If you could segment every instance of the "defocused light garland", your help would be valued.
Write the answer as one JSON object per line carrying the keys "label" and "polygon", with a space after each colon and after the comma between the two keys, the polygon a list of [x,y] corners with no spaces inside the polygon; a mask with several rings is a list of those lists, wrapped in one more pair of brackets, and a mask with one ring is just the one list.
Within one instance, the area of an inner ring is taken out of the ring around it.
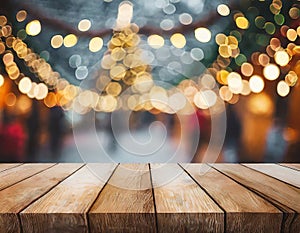
{"label": "defocused light garland", "polygon": [[[163,112],[175,113],[164,105],[142,100],[155,98],[164,102],[172,103],[173,90],[166,90],[153,84],[149,66],[141,61],[138,46],[140,39],[138,35],[139,27],[134,24],[129,24],[130,20],[123,20],[127,17],[121,13],[122,7],[132,15],[132,9],[124,4],[119,7],[119,15],[117,27],[108,46],[108,52],[104,56],[101,63],[104,70],[97,82],[97,88],[105,93],[99,94],[95,91],[85,90],[71,84],[66,80],[60,77],[59,73],[53,71],[49,63],[28,48],[18,34],[17,38],[12,35],[12,29],[5,16],[0,16],[1,35],[0,48],[0,54],[4,54],[2,59],[8,76],[17,83],[20,91],[32,98],[43,100],[48,107],[59,105],[67,109],[73,108],[80,113],[84,113],[90,110],[111,112],[121,107],[132,108],[132,110],[150,110],[155,108]],[[266,53],[254,52],[250,60],[240,51],[239,44],[242,34],[238,31],[232,31],[231,35],[217,34],[215,40],[219,47],[219,55],[208,71],[199,78],[200,86],[192,80],[183,80],[178,86],[182,93],[199,108],[206,109],[216,104],[219,97],[223,100],[233,104],[238,101],[238,95],[248,95],[252,92],[257,93],[262,92],[265,86],[264,78],[268,80],[275,80],[284,75],[283,79],[277,83],[277,94],[283,97],[288,95],[292,86],[296,85],[300,71],[300,62],[296,60],[300,53],[300,46],[294,43],[300,35],[299,22],[294,29],[283,24],[285,19],[281,12],[282,2],[278,0],[273,0],[270,6],[270,10],[274,15],[274,21],[279,27],[280,36],[287,39],[291,42],[284,47],[275,35],[265,47]],[[30,70],[38,76],[41,82],[38,84],[23,75],[14,61],[14,54],[4,49],[15,51],[18,58],[23,59]],[[72,33],[64,37],[57,35],[53,36],[51,40],[51,46],[58,49],[60,46],[71,47],[77,43],[78,37]],[[254,22],[256,27],[273,36],[277,30],[274,23],[266,21],[263,16],[257,16]],[[243,13],[239,12],[232,15],[239,30],[247,30],[251,23]],[[211,40],[211,32],[206,28],[201,27],[194,29],[196,39],[203,44]],[[38,20],[33,20],[26,25],[26,34],[33,36],[39,34],[42,26]],[[171,35],[170,40],[174,47],[183,48],[186,43],[185,35],[178,33]],[[164,46],[164,38],[154,34],[148,37],[148,42],[150,46],[156,49]],[[93,37],[88,45],[91,52],[98,52],[103,47],[103,40],[99,37]],[[124,88],[130,86],[136,94],[122,100],[118,97]],[[230,15],[230,8],[226,5],[222,4],[217,7],[217,12],[224,17]],[[78,29],[83,32],[88,31],[91,26],[90,21],[86,19],[79,22]],[[294,20],[300,19],[298,6],[294,5],[289,11],[289,16]],[[21,10],[16,15],[17,21],[21,22],[26,19],[27,11]],[[233,59],[240,69],[238,73],[231,70],[229,66]],[[215,80],[222,86],[217,96],[211,89],[216,85]],[[178,111],[184,108],[184,104],[172,108]],[[264,43],[262,38],[257,37],[257,43]],[[56,93],[48,92],[47,86],[51,89],[55,89]],[[181,20],[185,22],[189,18],[183,15]],[[145,88],[137,80],[146,83]]]}

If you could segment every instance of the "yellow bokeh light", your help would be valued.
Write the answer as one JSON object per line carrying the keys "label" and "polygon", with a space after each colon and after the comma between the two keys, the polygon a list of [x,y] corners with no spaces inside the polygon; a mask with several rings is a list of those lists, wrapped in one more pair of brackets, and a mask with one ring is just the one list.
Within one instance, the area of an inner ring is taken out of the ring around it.
{"label": "yellow bokeh light", "polygon": [[0,73],[0,87],[3,86],[4,82],[4,78]]}
{"label": "yellow bokeh light", "polygon": [[247,29],[249,26],[249,21],[244,17],[237,17],[235,21],[238,28],[243,29]]}
{"label": "yellow bokeh light", "polygon": [[41,31],[41,26],[40,21],[36,20],[34,20],[30,22],[26,25],[26,33],[29,35],[34,36],[38,35]]}
{"label": "yellow bokeh light", "polygon": [[226,38],[227,38],[225,34],[220,33],[216,35],[215,40],[218,45],[220,45],[225,44]]}
{"label": "yellow bokeh light", "polygon": [[164,44],[164,38],[158,35],[154,35],[156,34],[149,36],[147,41],[149,45],[153,48],[157,49],[163,46]]}
{"label": "yellow bokeh light", "polygon": [[217,11],[221,16],[228,16],[230,14],[230,10],[228,6],[224,4],[220,4],[219,6],[218,4]]}
{"label": "yellow bokeh light", "polygon": [[229,58],[232,54],[232,51],[229,45],[223,44],[219,46],[219,50],[218,51],[221,56],[225,58]]}
{"label": "yellow bokeh light", "polygon": [[280,74],[280,70],[279,67],[274,64],[268,64],[268,65],[264,67],[263,72],[264,75],[266,79],[270,80],[274,80],[278,78]]}
{"label": "yellow bokeh light", "polygon": [[184,35],[183,35],[180,33],[176,33],[172,35],[170,39],[170,40],[174,47],[178,48],[182,48],[184,47],[186,43],[186,39],[185,39]]}
{"label": "yellow bokeh light", "polygon": [[78,29],[83,32],[86,31],[88,31],[90,29],[91,25],[91,21],[87,19],[85,19],[81,20],[78,24]]}
{"label": "yellow bokeh light", "polygon": [[211,37],[211,31],[209,29],[202,27],[195,29],[195,38],[199,41],[203,43],[206,43],[210,41]]}
{"label": "yellow bokeh light", "polygon": [[91,39],[89,43],[89,50],[92,52],[98,52],[103,46],[103,42],[102,38],[98,37],[95,37]]}
{"label": "yellow bokeh light", "polygon": [[64,41],[63,37],[60,35],[54,35],[51,39],[51,46],[54,48],[58,48],[62,46]]}
{"label": "yellow bokeh light", "polygon": [[77,41],[77,37],[73,34],[70,34],[64,37],[66,38],[63,39],[63,43],[65,47],[74,47],[72,46],[76,45]]}
{"label": "yellow bokeh light", "polygon": [[278,65],[282,66],[286,66],[289,62],[290,58],[288,53],[286,51],[282,50],[283,51],[277,51],[274,56],[275,61]]}
{"label": "yellow bokeh light", "polygon": [[286,82],[282,80],[283,81],[278,82],[277,87],[277,92],[280,96],[284,97],[288,95],[290,91],[290,87],[289,86]]}
{"label": "yellow bokeh light", "polygon": [[253,75],[249,80],[249,85],[252,92],[256,93],[260,93],[264,88],[264,83],[263,79],[259,76],[257,75]]}
{"label": "yellow bokeh light", "polygon": [[26,94],[30,91],[32,86],[32,83],[30,79],[31,78],[25,77],[21,79],[18,85],[18,87],[21,93]]}
{"label": "yellow bokeh light", "polygon": [[291,41],[295,41],[297,38],[297,34],[296,30],[292,29],[288,29],[287,32],[286,37],[287,35],[287,38]]}

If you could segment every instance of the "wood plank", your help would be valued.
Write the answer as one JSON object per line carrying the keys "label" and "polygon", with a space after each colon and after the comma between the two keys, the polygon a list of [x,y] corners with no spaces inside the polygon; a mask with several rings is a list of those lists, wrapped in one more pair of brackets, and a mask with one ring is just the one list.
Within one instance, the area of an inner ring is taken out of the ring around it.
{"label": "wood plank", "polygon": [[286,184],[280,181],[256,171],[244,166],[237,164],[209,164],[212,166],[248,188],[262,196],[277,207],[284,212],[284,219],[282,225],[282,232],[300,232],[300,216],[295,213],[300,213],[300,189]]}
{"label": "wood plank", "polygon": [[[226,212],[226,232],[280,232],[281,228],[281,223],[283,216],[282,212],[264,199],[252,192],[248,189],[240,185],[231,179],[205,164],[182,164],[183,168],[197,181],[200,186],[206,190],[210,195]],[[200,172],[206,170],[204,174]]]}
{"label": "wood plank", "polygon": [[280,165],[295,169],[300,171],[300,164],[298,163],[281,163]]}
{"label": "wood plank", "polygon": [[297,187],[300,188],[300,172],[292,169],[275,164],[252,164],[248,163],[250,164],[243,164],[243,165],[263,173],[268,175],[285,182]]}
{"label": "wood plank", "polygon": [[0,172],[5,170],[12,169],[10,168],[16,167],[21,165],[21,163],[0,163]]}
{"label": "wood plank", "polygon": [[20,166],[15,167],[8,170],[6,170],[0,173],[0,190],[4,189],[16,183],[33,175],[53,166],[55,165],[51,163],[39,163],[41,164],[35,163],[37,164],[24,164]]}
{"label": "wood plank", "polygon": [[151,186],[151,182],[149,168],[148,164],[122,164],[116,169],[114,173],[89,212],[89,216],[90,232],[155,232],[156,227],[155,218],[154,204]]}
{"label": "wood plank", "polygon": [[85,166],[70,176],[54,188],[23,211],[20,214],[22,225],[23,233],[33,233],[46,232],[56,233],[64,232],[73,233],[82,232],[88,232],[87,218],[86,214],[95,200],[105,183],[94,174],[90,169],[91,166],[95,169],[102,172],[100,177],[108,179],[117,165],[115,164],[93,164],[89,167]]}
{"label": "wood plank", "polygon": [[[58,164],[46,170],[20,182],[0,191],[0,233],[13,232],[20,232],[20,225],[18,215],[19,212],[25,208],[31,203],[38,198],[44,194],[73,172],[80,168],[83,164]],[[22,173],[19,171],[20,175]]]}
{"label": "wood plank", "polygon": [[183,171],[183,169],[176,164],[166,164],[162,165],[158,164],[151,164],[151,171],[154,190],[155,200],[157,215],[158,232],[219,232],[224,232],[224,213],[218,206],[195,182],[188,174]]}

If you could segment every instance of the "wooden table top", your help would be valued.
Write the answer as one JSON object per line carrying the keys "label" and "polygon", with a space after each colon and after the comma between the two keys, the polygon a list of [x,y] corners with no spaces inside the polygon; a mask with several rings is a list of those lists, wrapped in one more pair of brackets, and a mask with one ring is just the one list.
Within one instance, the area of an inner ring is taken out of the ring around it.
{"label": "wooden table top", "polygon": [[0,232],[22,232],[26,233],[51,232],[75,233],[88,232],[261,232],[300,232],[300,164],[95,164],[63,163],[57,164],[46,163],[42,164],[0,164]]}

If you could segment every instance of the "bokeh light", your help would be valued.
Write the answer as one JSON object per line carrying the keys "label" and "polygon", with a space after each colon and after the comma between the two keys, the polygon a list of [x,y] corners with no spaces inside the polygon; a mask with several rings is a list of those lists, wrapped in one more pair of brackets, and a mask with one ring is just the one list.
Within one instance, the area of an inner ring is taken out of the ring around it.
{"label": "bokeh light", "polygon": [[209,29],[202,27],[195,29],[195,38],[199,41],[203,43],[206,43],[210,41],[211,39],[211,31]]}
{"label": "bokeh light", "polygon": [[91,39],[89,43],[89,50],[92,52],[96,52],[100,51],[103,46],[103,42],[102,38],[98,37],[95,37]]}
{"label": "bokeh light", "polygon": [[280,75],[280,71],[279,67],[274,64],[269,64],[265,66],[263,70],[263,73],[266,79],[271,80],[276,80],[279,76]]}
{"label": "bokeh light", "polygon": [[31,36],[35,36],[39,34],[41,31],[41,25],[40,21],[36,20],[34,20],[30,22],[26,25],[26,33]]}
{"label": "bokeh light", "polygon": [[228,6],[224,4],[220,4],[219,6],[218,4],[217,11],[221,16],[228,16],[230,14],[230,10]]}
{"label": "bokeh light", "polygon": [[63,40],[63,43],[65,47],[72,47],[76,45],[77,43],[77,39],[76,35],[72,34],[68,34],[70,35],[65,36]]}
{"label": "bokeh light", "polygon": [[81,20],[78,24],[78,30],[82,31],[83,32],[84,32],[89,30],[91,26],[91,21],[87,19],[85,19]]}
{"label": "bokeh light", "polygon": [[257,75],[253,75],[249,80],[249,85],[252,92],[256,93],[260,93],[264,88],[264,83],[263,79],[259,76]]}

